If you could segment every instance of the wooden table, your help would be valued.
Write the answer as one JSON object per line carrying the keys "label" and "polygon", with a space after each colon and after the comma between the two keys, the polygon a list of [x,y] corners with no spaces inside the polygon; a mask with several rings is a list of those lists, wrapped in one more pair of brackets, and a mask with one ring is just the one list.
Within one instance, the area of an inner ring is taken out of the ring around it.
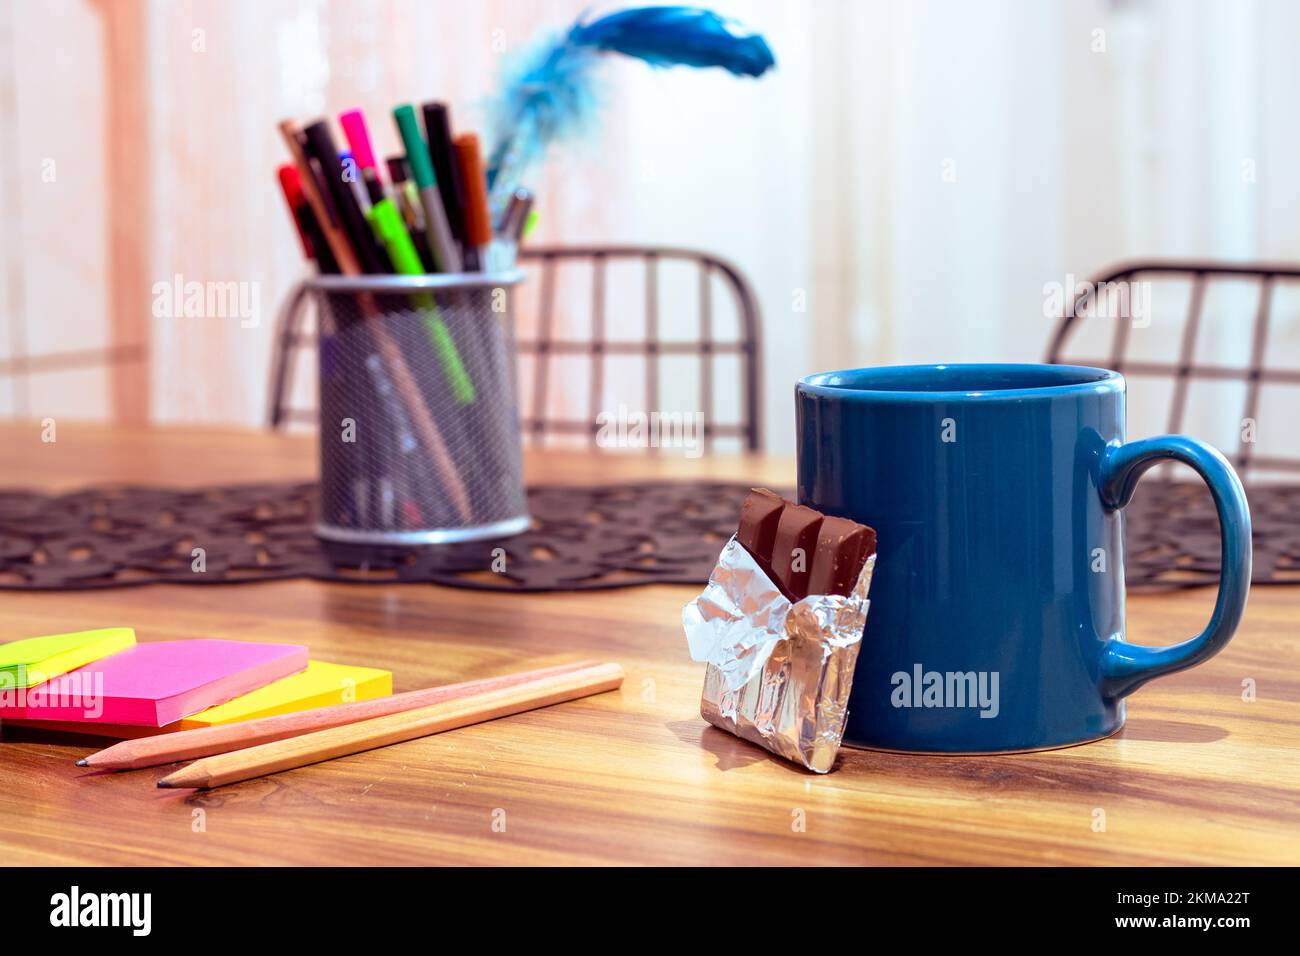
{"label": "wooden table", "polygon": [[[0,599],[0,640],[124,623],[148,640],[205,636],[305,643],[320,659],[374,664],[393,670],[398,691],[582,658],[617,660],[628,672],[623,690],[201,794],[156,790],[163,769],[100,775],[74,767],[88,741],[7,728],[0,749],[0,862],[35,864],[431,864],[435,863],[820,864],[1294,864],[1300,861],[1300,588],[1257,588],[1242,629],[1226,651],[1204,666],[1156,682],[1130,698],[1128,726],[1110,740],[1055,752],[999,757],[920,757],[847,750],[836,773],[816,777],[705,724],[697,714],[703,667],[688,660],[679,611],[699,588],[662,585],[588,594],[493,595],[422,585],[351,585],[293,581],[212,587],[161,585],[82,593],[5,593]],[[311,477],[315,463],[310,439],[230,432],[107,429],[60,424],[55,444],[43,444],[38,425],[0,427],[3,484],[63,489],[107,480],[185,484]],[[607,455],[596,469],[584,454],[545,453],[528,458],[532,482],[694,475],[791,484],[790,463],[750,459],[693,461]],[[1130,597],[1130,637],[1155,644],[1185,638],[1203,627],[1214,595],[1204,590]],[[1242,700],[1247,679],[1255,681],[1257,700]]]}

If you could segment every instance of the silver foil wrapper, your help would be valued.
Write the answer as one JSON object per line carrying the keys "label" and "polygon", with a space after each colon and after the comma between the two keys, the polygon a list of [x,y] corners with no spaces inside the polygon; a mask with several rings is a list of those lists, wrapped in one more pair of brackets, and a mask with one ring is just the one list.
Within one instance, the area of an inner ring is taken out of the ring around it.
{"label": "silver foil wrapper", "polygon": [[707,663],[700,715],[714,725],[822,774],[831,770],[842,739],[854,669],[869,603],[867,596],[876,556],[869,557],[850,596],[812,595],[792,604],[734,536],[724,547],[704,592],[683,609],[683,622],[692,659]]}

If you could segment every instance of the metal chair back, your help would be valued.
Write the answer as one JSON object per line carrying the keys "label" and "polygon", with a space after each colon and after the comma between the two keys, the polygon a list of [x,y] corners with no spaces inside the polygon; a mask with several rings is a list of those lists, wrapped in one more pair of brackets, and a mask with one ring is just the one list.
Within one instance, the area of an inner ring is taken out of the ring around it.
{"label": "metal chair back", "polygon": [[[522,434],[534,444],[543,444],[550,435],[584,436],[591,447],[596,445],[607,377],[607,359],[612,356],[637,356],[645,362],[645,411],[660,411],[660,361],[666,356],[693,355],[699,357],[698,397],[704,418],[703,443],[707,452],[719,438],[736,438],[746,451],[759,451],[762,442],[761,323],[757,300],[748,281],[733,265],[715,256],[695,250],[645,246],[544,246],[522,248],[518,260],[539,286],[537,312],[520,326],[531,330],[515,343],[520,359],[531,363],[531,384],[520,397]],[[297,350],[315,344],[315,332],[307,326],[308,300],[304,286],[293,290],[278,318],[271,374],[269,424],[276,429],[295,421],[315,421],[315,411],[289,405]],[[684,262],[696,271],[697,331],[690,339],[666,339],[661,333],[661,263]],[[639,338],[611,338],[607,297],[609,264],[626,261],[639,265],[644,276]],[[562,337],[556,298],[557,274],[561,268],[588,271],[591,323],[586,335]],[[564,387],[553,367],[556,356],[584,356],[592,363],[586,398],[587,417],[553,415],[548,411],[553,389]],[[716,420],[718,362],[728,356],[739,356],[739,414],[735,420]],[[730,299],[735,320],[733,330],[719,330],[717,292],[720,287]]]}
{"label": "metal chair back", "polygon": [[[1174,387],[1167,419],[1169,432],[1179,432],[1184,426],[1189,391],[1197,381],[1240,381],[1246,383],[1242,422],[1255,422],[1260,409],[1261,393],[1266,386],[1300,386],[1300,368],[1280,367],[1267,361],[1267,347],[1275,290],[1279,283],[1300,281],[1300,266],[1280,263],[1248,263],[1234,264],[1205,260],[1143,260],[1117,265],[1092,278],[1073,299],[1072,306],[1056,327],[1047,351],[1047,362],[1103,366],[1121,372],[1128,377],[1172,378]],[[1154,279],[1190,282],[1190,295],[1175,361],[1136,360],[1130,356],[1132,315],[1116,315],[1107,356],[1065,357],[1067,344],[1101,292],[1119,284]],[[1196,360],[1198,337],[1204,327],[1206,289],[1212,283],[1230,280],[1252,282],[1258,290],[1251,327],[1251,347],[1247,364],[1237,365]],[[1243,427],[1233,459],[1238,470],[1300,471],[1300,456],[1259,455]]]}

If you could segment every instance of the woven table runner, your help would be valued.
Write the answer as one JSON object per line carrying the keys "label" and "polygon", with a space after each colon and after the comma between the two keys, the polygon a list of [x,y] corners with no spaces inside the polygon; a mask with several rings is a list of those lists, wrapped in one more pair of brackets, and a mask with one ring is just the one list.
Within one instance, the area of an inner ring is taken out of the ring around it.
{"label": "woven table runner", "polygon": [[[58,590],[118,587],[151,583],[222,584],[302,577],[324,580],[378,583],[413,582],[502,591],[586,590],[658,583],[703,585],[736,525],[748,484],[719,482],[648,482],[610,486],[542,486],[528,490],[532,529],[509,539],[418,548],[345,545],[320,542],[313,533],[316,485],[308,483],[232,485],[190,490],[137,486],[98,487],[59,495],[0,490],[0,589]],[[1218,523],[1209,494],[1200,483],[1146,481],[1126,511],[1126,579],[1131,588],[1187,587],[1217,583],[1219,562]],[[1249,490],[1254,526],[1254,584],[1300,583],[1300,486],[1263,486]]]}

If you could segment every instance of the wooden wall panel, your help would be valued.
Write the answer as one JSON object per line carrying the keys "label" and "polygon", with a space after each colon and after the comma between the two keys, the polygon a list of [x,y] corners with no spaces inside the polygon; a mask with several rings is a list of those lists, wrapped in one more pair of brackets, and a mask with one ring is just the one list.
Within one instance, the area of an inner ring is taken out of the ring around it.
{"label": "wooden wall panel", "polygon": [[[108,218],[107,263],[107,294],[112,346],[148,348],[151,301],[150,257],[152,237],[149,232],[152,181],[148,131],[151,117],[148,24],[149,9],[144,0],[98,0],[95,6],[103,19],[104,50],[103,88],[110,92],[104,112],[106,179],[110,187],[104,199]],[[110,404],[114,420],[137,424],[149,420],[151,401],[148,377],[130,363],[116,366],[110,378]]]}

